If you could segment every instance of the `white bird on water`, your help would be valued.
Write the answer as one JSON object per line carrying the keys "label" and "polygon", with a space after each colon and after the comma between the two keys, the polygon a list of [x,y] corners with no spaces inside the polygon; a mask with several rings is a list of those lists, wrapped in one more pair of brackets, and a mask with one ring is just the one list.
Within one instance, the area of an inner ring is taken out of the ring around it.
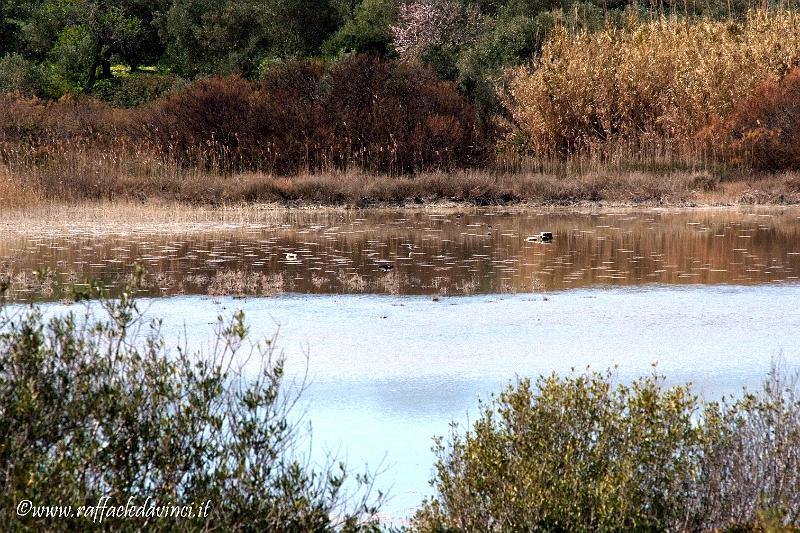
{"label": "white bird on water", "polygon": [[286,260],[289,261],[297,261],[298,259],[298,255],[295,253],[286,253],[285,256]]}

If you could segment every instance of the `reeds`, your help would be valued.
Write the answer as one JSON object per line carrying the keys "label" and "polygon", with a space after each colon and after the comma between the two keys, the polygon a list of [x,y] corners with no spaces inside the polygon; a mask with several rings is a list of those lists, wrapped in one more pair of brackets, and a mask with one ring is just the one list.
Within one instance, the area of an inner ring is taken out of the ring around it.
{"label": "reeds", "polygon": [[646,22],[631,17],[622,28],[610,27],[602,31],[571,34],[563,29],[556,31],[531,67],[515,70],[511,84],[509,107],[525,147],[539,156],[587,156],[607,161],[622,157],[693,161],[714,159],[715,146],[697,142],[698,133],[715,121],[727,118],[739,102],[751,95],[761,83],[781,77],[800,63],[800,14],[790,10],[753,10],[740,22],[662,16]]}

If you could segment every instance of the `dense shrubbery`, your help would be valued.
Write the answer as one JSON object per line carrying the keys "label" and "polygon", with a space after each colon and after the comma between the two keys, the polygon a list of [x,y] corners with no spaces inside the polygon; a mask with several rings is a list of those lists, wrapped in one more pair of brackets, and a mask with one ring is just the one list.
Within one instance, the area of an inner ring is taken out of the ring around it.
{"label": "dense shrubbery", "polygon": [[[66,98],[54,102],[0,94],[0,159],[23,175],[47,162],[64,167],[64,161],[104,149],[83,159],[114,160],[117,167],[150,159],[217,172],[255,170],[285,174],[304,170],[317,171],[356,169],[394,174],[424,170],[461,168],[482,165],[491,154],[491,131],[470,103],[450,82],[441,81],[430,71],[418,65],[394,62],[367,55],[352,55],[328,65],[312,61],[281,62],[266,71],[261,81],[251,82],[236,76],[200,79],[149,104],[126,111],[86,97]],[[121,103],[135,103],[142,91],[170,91],[176,81],[170,78],[140,87],[133,77],[115,92]],[[105,86],[101,81],[95,86],[98,91]]]}
{"label": "dense shrubbery", "polygon": [[[83,316],[68,314],[47,319],[36,309],[4,313],[0,338],[0,514],[6,527],[19,531],[54,530],[184,531],[233,530],[262,531],[356,531],[377,529],[375,501],[369,494],[370,479],[357,475],[358,493],[350,493],[343,485],[349,474],[341,464],[322,471],[312,470],[298,453],[298,421],[290,412],[299,391],[283,384],[283,362],[270,341],[253,348],[262,370],[242,370],[247,329],[240,312],[230,323],[218,323],[217,340],[211,353],[193,354],[167,349],[156,322],[142,325],[140,313],[127,292],[116,300],[102,300],[94,311]],[[110,497],[109,505],[148,504],[196,505],[210,500],[208,518],[198,519],[65,519],[15,515],[18,503],[28,499],[35,505],[98,505],[101,497]]]}
{"label": "dense shrubbery", "polygon": [[425,503],[415,518],[414,529],[424,531],[708,531],[737,527],[754,532],[762,522],[797,526],[800,521],[800,406],[796,380],[786,380],[780,372],[773,369],[761,392],[717,403],[700,403],[687,386],[665,388],[660,376],[639,379],[628,386],[614,384],[610,374],[539,378],[535,386],[525,379],[482,407],[482,416],[465,435],[454,431],[449,441],[437,440],[438,456],[434,484],[438,496]]}
{"label": "dense shrubbery", "polygon": [[94,97],[115,107],[126,108],[138,107],[158,99],[184,86],[187,82],[174,76],[154,74],[132,74],[98,81],[94,86],[91,93]]}
{"label": "dense shrubbery", "polygon": [[154,139],[160,152],[196,164],[226,169],[259,169],[283,173],[307,170],[355,168],[395,173],[434,168],[448,169],[482,164],[489,150],[488,132],[467,99],[459,94],[452,84],[438,80],[432,72],[413,64],[395,63],[367,55],[344,57],[330,66],[304,61],[280,64],[267,71],[259,83],[251,83],[236,77],[201,80],[143,111],[143,139]]}
{"label": "dense shrubbery", "polygon": [[716,144],[721,144],[728,157],[734,161],[763,171],[800,170],[800,69],[795,69],[782,79],[766,82],[755,90],[752,95],[738,102],[731,116],[726,120],[709,129],[709,142]]}

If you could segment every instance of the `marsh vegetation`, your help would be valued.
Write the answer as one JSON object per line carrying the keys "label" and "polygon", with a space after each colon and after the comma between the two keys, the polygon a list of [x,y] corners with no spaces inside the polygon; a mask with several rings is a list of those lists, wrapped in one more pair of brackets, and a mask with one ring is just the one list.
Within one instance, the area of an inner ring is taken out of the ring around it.
{"label": "marsh vegetation", "polygon": [[[249,2],[218,1],[226,16],[213,18],[205,2],[165,2],[159,8],[78,0],[3,6],[3,16],[26,23],[1,25],[8,38],[0,47],[0,174],[5,204],[32,204],[49,199],[165,199],[207,204],[261,202],[368,206],[446,200],[477,204],[528,202],[557,205],[599,201],[642,204],[741,203],[797,203],[798,196],[796,141],[800,19],[792,5],[700,5],[642,6],[625,2],[611,4],[441,0],[343,2],[319,0],[312,12],[330,14],[325,25],[288,0],[276,0],[260,6]],[[234,23],[238,15],[252,22],[243,29]]]}

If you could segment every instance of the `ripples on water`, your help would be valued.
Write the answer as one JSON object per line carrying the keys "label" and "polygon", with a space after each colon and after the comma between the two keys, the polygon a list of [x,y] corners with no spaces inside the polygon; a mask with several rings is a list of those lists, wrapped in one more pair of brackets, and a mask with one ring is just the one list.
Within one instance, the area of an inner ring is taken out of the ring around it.
{"label": "ripples on water", "polygon": [[[114,289],[128,278],[133,262],[140,261],[148,271],[146,294],[153,296],[181,294],[368,293],[393,294],[463,294],[549,291],[598,285],[677,284],[755,284],[797,280],[800,273],[800,212],[791,209],[744,212],[722,209],[678,212],[661,211],[591,214],[500,210],[442,211],[287,211],[280,223],[231,225],[169,234],[141,227],[134,231],[105,232],[100,228],[74,228],[64,231],[0,232],[0,263],[12,283],[12,297],[18,301],[63,297],[63,287],[98,278]],[[528,236],[551,230],[556,237],[552,243],[527,242]],[[48,274],[40,279],[33,272],[46,268]]]}

